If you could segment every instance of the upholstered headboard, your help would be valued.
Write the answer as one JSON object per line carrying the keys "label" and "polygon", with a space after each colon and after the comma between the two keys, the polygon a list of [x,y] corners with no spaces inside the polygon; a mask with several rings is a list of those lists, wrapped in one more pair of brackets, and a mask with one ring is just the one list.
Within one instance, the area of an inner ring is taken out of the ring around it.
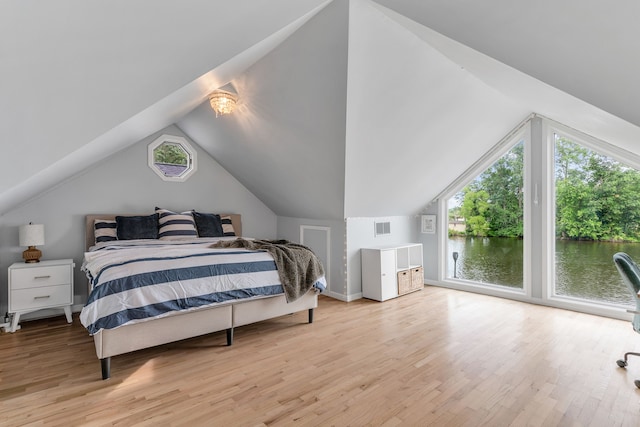
{"label": "upholstered headboard", "polygon": [[[90,214],[85,216],[85,251],[95,244],[94,223],[96,219],[115,220],[115,217],[120,215],[125,216],[129,214]],[[235,233],[238,236],[242,236],[241,214],[220,214],[220,216],[230,216],[231,218]]]}

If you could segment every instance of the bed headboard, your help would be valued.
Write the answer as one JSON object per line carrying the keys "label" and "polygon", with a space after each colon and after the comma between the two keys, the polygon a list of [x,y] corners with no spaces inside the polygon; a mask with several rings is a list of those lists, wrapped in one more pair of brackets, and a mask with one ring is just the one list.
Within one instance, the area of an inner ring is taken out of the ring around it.
{"label": "bed headboard", "polygon": [[[126,216],[132,214],[90,214],[85,216],[85,251],[95,244],[94,226],[94,222],[96,219],[115,220],[115,216]],[[237,236],[242,236],[241,214],[220,214],[220,216],[230,216],[233,224],[234,230]]]}

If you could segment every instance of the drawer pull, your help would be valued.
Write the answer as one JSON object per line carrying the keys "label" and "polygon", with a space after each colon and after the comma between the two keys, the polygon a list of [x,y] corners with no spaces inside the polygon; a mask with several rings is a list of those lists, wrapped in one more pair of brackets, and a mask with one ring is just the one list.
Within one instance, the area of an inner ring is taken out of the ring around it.
{"label": "drawer pull", "polygon": [[47,275],[43,276],[35,276],[34,279],[47,279],[51,277],[50,275]]}
{"label": "drawer pull", "polygon": [[34,299],[45,299],[50,298],[50,295],[47,295],[43,296],[35,296]]}

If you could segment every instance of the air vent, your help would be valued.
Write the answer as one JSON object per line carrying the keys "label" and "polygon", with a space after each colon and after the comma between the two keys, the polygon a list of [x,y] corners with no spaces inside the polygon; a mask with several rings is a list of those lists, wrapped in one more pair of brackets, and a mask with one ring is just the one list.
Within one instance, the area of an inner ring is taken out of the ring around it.
{"label": "air vent", "polygon": [[386,235],[390,234],[390,222],[386,221],[388,222],[375,222],[375,236]]}

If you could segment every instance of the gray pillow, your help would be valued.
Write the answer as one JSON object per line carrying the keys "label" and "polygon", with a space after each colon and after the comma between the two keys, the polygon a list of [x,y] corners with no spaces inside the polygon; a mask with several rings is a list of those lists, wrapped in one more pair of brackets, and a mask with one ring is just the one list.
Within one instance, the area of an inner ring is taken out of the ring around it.
{"label": "gray pillow", "polygon": [[158,213],[146,216],[116,216],[116,227],[118,240],[149,239],[158,239]]}
{"label": "gray pillow", "polygon": [[222,225],[221,220],[219,215],[210,213],[201,213],[194,211],[192,211],[199,237],[222,237],[224,234]]}

